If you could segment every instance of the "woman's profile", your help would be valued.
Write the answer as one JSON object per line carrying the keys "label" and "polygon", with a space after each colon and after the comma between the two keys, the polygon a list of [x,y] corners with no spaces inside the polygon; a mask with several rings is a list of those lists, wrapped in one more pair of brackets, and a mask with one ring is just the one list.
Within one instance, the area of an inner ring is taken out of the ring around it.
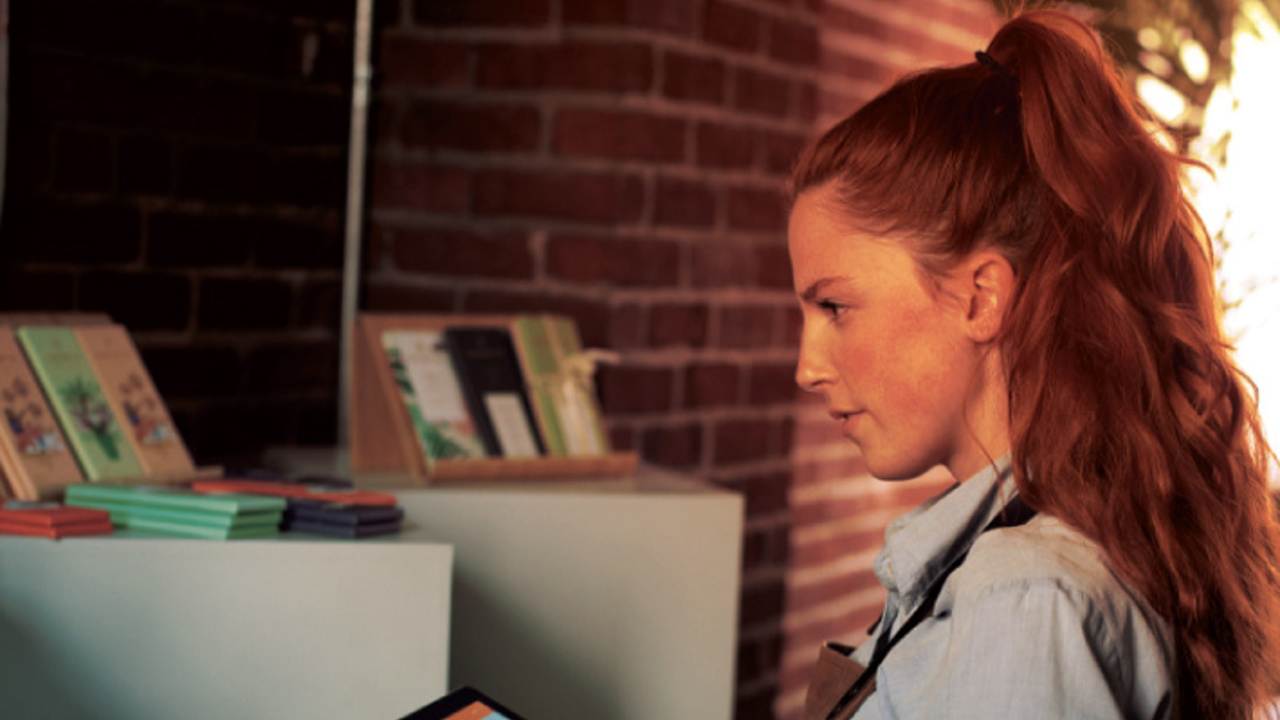
{"label": "woman's profile", "polygon": [[1221,326],[1209,237],[1179,182],[1188,162],[1166,149],[1091,29],[1065,13],[1041,9],[1009,20],[971,64],[910,74],[828,131],[803,152],[793,174],[789,247],[804,323],[796,382],[825,398],[830,413],[878,479],[908,479],[941,463],[961,482],[891,525],[874,569],[889,595],[880,623],[850,659],[868,671],[814,679],[806,718],[1250,718],[1276,690],[1280,660],[1280,584],[1275,509],[1266,480],[1271,453],[1261,430],[1253,386],[1235,365]]}

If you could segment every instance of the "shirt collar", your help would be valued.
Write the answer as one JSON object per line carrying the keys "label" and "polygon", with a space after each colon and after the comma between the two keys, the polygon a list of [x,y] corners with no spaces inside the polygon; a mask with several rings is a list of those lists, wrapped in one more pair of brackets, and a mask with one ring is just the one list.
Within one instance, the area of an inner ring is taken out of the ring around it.
{"label": "shirt collar", "polygon": [[903,613],[911,613],[937,579],[957,558],[966,553],[979,535],[1017,493],[1012,475],[1010,456],[1006,454],[968,479],[892,522],[887,529],[885,544],[874,565],[874,570],[882,585],[892,594],[897,592]]}

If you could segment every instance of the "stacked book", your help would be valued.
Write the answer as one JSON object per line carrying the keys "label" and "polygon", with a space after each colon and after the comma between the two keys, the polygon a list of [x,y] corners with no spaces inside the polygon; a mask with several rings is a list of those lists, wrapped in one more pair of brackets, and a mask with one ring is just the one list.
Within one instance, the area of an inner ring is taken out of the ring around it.
{"label": "stacked book", "polygon": [[277,536],[286,504],[284,498],[244,494],[223,494],[211,495],[173,486],[97,484],[70,485],[66,491],[66,504],[109,511],[113,524],[119,527],[172,536],[211,539],[237,539]]}
{"label": "stacked book", "polygon": [[109,514],[103,510],[66,506],[52,502],[0,501],[0,533],[36,536],[56,539],[66,537],[112,533],[113,527]]}
{"label": "stacked book", "polygon": [[396,497],[389,493],[343,487],[309,485],[297,482],[250,479],[199,480],[191,484],[194,491],[205,493],[228,493],[251,494],[284,498],[287,503],[280,529],[288,531],[313,533],[346,538],[359,538],[398,532],[402,529],[403,511],[397,504]]}

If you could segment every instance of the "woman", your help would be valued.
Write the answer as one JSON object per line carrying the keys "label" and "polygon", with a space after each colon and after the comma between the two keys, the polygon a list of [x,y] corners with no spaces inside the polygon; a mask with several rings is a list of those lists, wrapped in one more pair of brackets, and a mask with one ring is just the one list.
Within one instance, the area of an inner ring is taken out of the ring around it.
{"label": "woman", "polygon": [[875,683],[853,717],[1249,718],[1275,690],[1280,661],[1280,575],[1277,571],[1277,529],[1265,475],[1270,451],[1262,435],[1251,385],[1234,364],[1221,329],[1207,232],[1179,186],[1183,161],[1160,144],[1091,29],[1061,12],[1037,10],[1008,21],[974,63],[908,76],[826,133],[803,154],[794,173],[789,245],[804,324],[797,382],[824,395],[830,412],[879,479],[907,479],[943,463],[962,483],[891,525],[875,569],[890,596],[873,638],[852,654]]}

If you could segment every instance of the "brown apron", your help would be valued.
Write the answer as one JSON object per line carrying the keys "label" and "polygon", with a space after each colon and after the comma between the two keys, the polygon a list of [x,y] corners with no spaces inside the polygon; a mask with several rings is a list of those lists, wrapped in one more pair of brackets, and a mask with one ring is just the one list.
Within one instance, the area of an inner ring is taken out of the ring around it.
{"label": "brown apron", "polygon": [[875,680],[872,676],[837,715],[832,716],[831,712],[866,669],[849,657],[852,648],[834,643],[826,643],[820,650],[818,660],[813,670],[806,695],[802,720],[849,720],[875,690]]}

